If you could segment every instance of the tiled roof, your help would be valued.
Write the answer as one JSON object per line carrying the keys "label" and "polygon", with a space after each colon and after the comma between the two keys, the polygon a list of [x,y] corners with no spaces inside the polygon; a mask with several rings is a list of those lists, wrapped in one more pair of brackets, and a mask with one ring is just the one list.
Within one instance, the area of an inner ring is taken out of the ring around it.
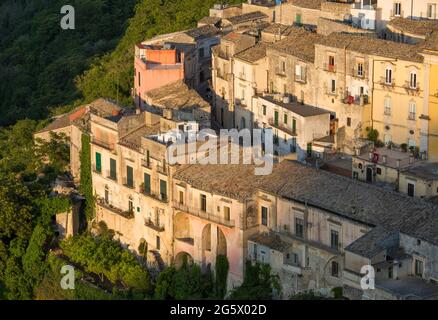
{"label": "tiled roof", "polygon": [[254,11],[256,12],[252,12],[240,15],[227,18],[225,19],[228,20],[232,25],[242,23],[253,20],[256,20],[268,18],[269,17],[265,14],[259,11]]}
{"label": "tiled roof", "polygon": [[211,106],[194,90],[189,88],[183,81],[179,80],[180,81],[173,82],[158,88],[151,90],[146,93],[146,98],[147,100],[151,99],[153,104],[153,105],[164,108],[168,108],[182,110],[190,110],[194,108],[208,108]]}
{"label": "tiled roof", "polygon": [[298,27],[280,24],[278,23],[271,23],[271,24],[262,30],[262,32],[278,35],[280,34],[286,36],[290,34],[295,28],[299,28]]}
{"label": "tiled roof", "polygon": [[319,10],[321,9],[321,4],[326,1],[324,0],[291,0],[290,3],[295,6],[305,8]]}
{"label": "tiled roof", "polygon": [[235,58],[250,62],[255,62],[265,57],[266,57],[266,44],[260,42],[254,46],[240,52],[234,56]]}
{"label": "tiled roof", "polygon": [[374,228],[358,239],[346,247],[345,250],[367,258],[371,258],[384,250],[388,247],[385,242],[395,231],[391,232],[379,226]]}
{"label": "tiled roof", "polygon": [[220,21],[221,21],[221,18],[217,17],[206,16],[199,20],[199,23],[215,25]]}
{"label": "tiled roof", "polygon": [[219,29],[211,25],[206,25],[204,26],[203,26],[185,31],[185,34],[195,39],[195,40],[201,38],[206,37],[210,37],[215,35],[219,33]]}
{"label": "tiled roof", "polygon": [[328,211],[340,216],[371,226],[380,226],[389,232],[396,230],[438,245],[438,207],[420,199],[384,189],[325,171],[308,167],[293,161],[286,160],[279,164],[275,165],[273,172],[267,176],[254,176],[254,165],[190,165],[184,167],[176,173],[175,178],[186,182],[195,188],[243,201],[253,197],[256,191],[260,189],[287,199],[299,202]]}
{"label": "tiled roof", "polygon": [[416,177],[427,180],[438,180],[438,163],[421,163],[421,164],[414,166],[412,166],[402,171],[405,175],[410,176]]}
{"label": "tiled roof", "polygon": [[414,45],[396,42],[369,37],[344,33],[332,33],[325,37],[321,37],[316,43],[329,47],[341,48],[366,54],[410,61],[418,62],[422,62],[423,58],[419,53],[422,49],[422,45]]}
{"label": "tiled roof", "polygon": [[330,112],[330,111],[320,108],[312,106],[306,105],[300,103],[295,101],[287,103],[285,103],[282,101],[278,101],[273,98],[273,97],[267,95],[265,96],[260,96],[260,98],[275,104],[293,112],[294,113],[303,117],[308,117],[331,113]]}
{"label": "tiled roof", "polygon": [[397,30],[402,32],[425,37],[429,35],[434,32],[438,32],[438,21],[432,20],[417,20],[402,18],[395,18],[388,23],[387,27],[393,29]]}
{"label": "tiled roof", "polygon": [[124,137],[120,139],[119,143],[127,147],[135,150],[139,150],[141,146],[141,138],[147,136],[159,133],[160,129],[160,126],[158,122],[156,125],[152,125],[152,126],[145,125],[124,136]]}
{"label": "tiled roof", "polygon": [[292,246],[292,245],[282,240],[277,234],[271,233],[258,233],[247,239],[256,243],[267,247],[274,250],[281,252],[283,252]]}
{"label": "tiled roof", "polygon": [[319,41],[325,37],[323,36],[306,30],[302,28],[295,28],[291,31],[289,36],[275,43],[271,48],[280,52],[292,55],[297,57],[303,60],[313,63],[315,58],[315,43]]}
{"label": "tiled roof", "polygon": [[244,34],[235,32],[231,32],[221,38],[224,40],[231,42],[237,43],[241,42],[244,39],[253,39],[253,37],[249,35]]}

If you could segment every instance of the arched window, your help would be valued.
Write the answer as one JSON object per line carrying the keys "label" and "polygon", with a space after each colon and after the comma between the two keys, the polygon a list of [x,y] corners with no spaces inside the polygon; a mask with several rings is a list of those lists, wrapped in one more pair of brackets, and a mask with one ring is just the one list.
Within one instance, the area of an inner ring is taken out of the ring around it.
{"label": "arched window", "polygon": [[410,74],[410,88],[415,89],[417,88],[417,73],[414,71],[413,70]]}
{"label": "arched window", "polygon": [[392,84],[393,81],[392,76],[392,69],[388,67],[387,69],[386,67],[385,76],[385,83],[388,84]]}
{"label": "arched window", "polygon": [[414,101],[410,101],[412,102],[409,102],[409,114],[408,116],[409,120],[415,120],[416,112],[416,103]]}
{"label": "arched window", "polygon": [[391,113],[392,106],[392,102],[391,97],[387,96],[389,97],[385,97],[384,104],[384,114],[386,115],[390,115]]}

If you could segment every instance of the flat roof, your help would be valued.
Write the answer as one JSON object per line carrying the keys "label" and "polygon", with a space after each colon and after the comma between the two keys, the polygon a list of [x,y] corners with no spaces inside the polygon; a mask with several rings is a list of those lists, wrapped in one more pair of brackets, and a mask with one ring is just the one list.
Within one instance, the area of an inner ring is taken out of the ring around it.
{"label": "flat roof", "polygon": [[288,103],[284,103],[283,101],[279,101],[270,96],[266,95],[268,96],[259,96],[259,98],[284,108],[294,113],[303,117],[308,117],[320,115],[324,114],[328,114],[331,112],[330,111],[320,108],[308,105],[302,104],[296,101]]}

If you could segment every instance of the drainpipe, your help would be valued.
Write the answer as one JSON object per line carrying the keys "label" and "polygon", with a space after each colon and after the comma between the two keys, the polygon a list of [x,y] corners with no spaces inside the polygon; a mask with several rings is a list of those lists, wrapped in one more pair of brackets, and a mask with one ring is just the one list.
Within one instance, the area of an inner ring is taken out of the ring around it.
{"label": "drainpipe", "polygon": [[413,0],[411,0],[411,21],[413,18]]}

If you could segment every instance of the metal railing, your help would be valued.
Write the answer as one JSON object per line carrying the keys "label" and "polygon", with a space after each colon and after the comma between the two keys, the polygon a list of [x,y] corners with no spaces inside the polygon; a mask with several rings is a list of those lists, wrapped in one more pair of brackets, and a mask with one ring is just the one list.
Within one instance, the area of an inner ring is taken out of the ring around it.
{"label": "metal railing", "polygon": [[229,227],[234,227],[235,225],[235,221],[233,220],[228,220],[224,218],[197,208],[189,206],[182,204],[177,201],[173,201],[173,207],[184,212],[200,218],[208,220],[213,222],[219,224]]}
{"label": "metal railing", "polygon": [[123,217],[127,219],[132,219],[134,218],[134,214],[133,210],[123,210],[116,207],[108,203],[106,203],[104,199],[99,198],[96,202],[97,202],[98,206],[99,206],[105,209]]}
{"label": "metal railing", "polygon": [[158,221],[153,221],[152,219],[148,218],[149,219],[145,219],[145,226],[146,226],[153,229],[154,230],[159,232],[163,232],[165,229],[163,224],[161,223],[156,222]]}

